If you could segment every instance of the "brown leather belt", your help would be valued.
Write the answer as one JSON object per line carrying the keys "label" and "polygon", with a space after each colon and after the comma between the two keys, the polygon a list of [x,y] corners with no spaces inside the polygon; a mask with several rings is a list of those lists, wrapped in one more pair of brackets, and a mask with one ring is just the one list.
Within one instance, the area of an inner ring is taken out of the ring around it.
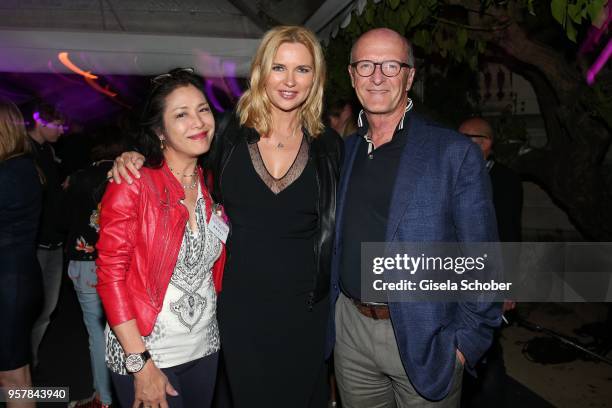
{"label": "brown leather belt", "polygon": [[350,299],[360,313],[365,316],[372,319],[377,320],[386,320],[390,319],[390,314],[389,309],[387,305],[382,305],[363,303],[354,299]]}

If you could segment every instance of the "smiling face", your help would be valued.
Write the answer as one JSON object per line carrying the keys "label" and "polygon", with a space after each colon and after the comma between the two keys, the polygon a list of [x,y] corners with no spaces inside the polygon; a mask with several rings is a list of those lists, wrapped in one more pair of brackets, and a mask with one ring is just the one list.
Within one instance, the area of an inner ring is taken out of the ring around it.
{"label": "smiling face", "polygon": [[[408,100],[407,92],[412,85],[415,69],[403,67],[396,77],[387,77],[381,71],[381,66],[377,65],[372,75],[368,77],[361,77],[352,66],[348,67],[352,85],[365,111],[372,114],[392,114],[404,109]],[[403,63],[408,63],[408,53],[407,44],[396,32],[386,29],[375,29],[361,36],[353,48],[351,56],[351,62],[369,60],[377,63],[394,60]]]}
{"label": "smiling face", "polygon": [[187,158],[195,158],[209,150],[214,133],[215,125],[213,114],[203,92],[192,85],[178,87],[165,97],[163,119],[164,129],[159,132],[158,137],[165,142],[166,147],[163,151],[164,156],[175,155]]}
{"label": "smiling face", "polygon": [[292,111],[300,107],[306,100],[313,86],[314,74],[314,68],[313,58],[306,46],[300,43],[283,43],[279,47],[273,59],[271,69],[266,78],[265,83],[265,88],[266,94],[271,103],[273,109],[277,109],[286,112]]}

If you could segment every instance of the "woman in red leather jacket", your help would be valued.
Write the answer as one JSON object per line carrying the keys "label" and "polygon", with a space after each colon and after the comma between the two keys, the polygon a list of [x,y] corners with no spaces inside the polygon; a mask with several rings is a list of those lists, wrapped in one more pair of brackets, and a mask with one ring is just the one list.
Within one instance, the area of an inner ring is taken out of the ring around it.
{"label": "woman in red leather jacket", "polygon": [[198,157],[209,150],[215,129],[215,124],[211,109],[202,91],[202,85],[191,69],[177,69],[153,78],[149,97],[144,109],[138,139],[139,148],[147,158],[139,179],[131,184],[109,183],[101,205],[97,268],[98,280],[97,286],[108,320],[106,335],[106,359],[121,406],[170,407],[210,407],[215,382],[220,344],[216,313],[217,294],[221,287],[221,277],[225,261],[225,244],[227,225],[221,210],[214,203],[204,181],[203,171],[197,164]]}

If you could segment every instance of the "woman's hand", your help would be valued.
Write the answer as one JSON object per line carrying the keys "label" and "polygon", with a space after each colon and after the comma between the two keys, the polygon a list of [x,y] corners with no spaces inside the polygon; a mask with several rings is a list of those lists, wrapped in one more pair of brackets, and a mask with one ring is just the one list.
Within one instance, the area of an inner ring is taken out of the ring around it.
{"label": "woman's hand", "polygon": [[145,407],[162,408],[167,408],[168,404],[166,400],[166,394],[177,397],[178,393],[169,382],[165,374],[154,364],[152,360],[148,360],[142,370],[134,374],[134,378],[135,396],[133,408],[139,408],[141,404]]}
{"label": "woman's hand", "polygon": [[140,178],[139,170],[144,164],[145,157],[139,153],[134,151],[131,151],[123,153],[115,159],[112,169],[108,172],[107,177],[111,179],[119,185],[123,179],[129,184],[132,184],[133,181],[131,177],[132,175],[137,178]]}

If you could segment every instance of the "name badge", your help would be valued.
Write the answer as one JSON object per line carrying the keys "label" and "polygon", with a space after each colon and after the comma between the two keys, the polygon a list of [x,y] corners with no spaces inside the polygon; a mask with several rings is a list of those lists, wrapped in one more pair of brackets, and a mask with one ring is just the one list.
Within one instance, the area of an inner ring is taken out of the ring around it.
{"label": "name badge", "polygon": [[223,217],[214,212],[213,212],[210,219],[209,224],[209,228],[214,235],[218,238],[225,244],[229,233],[230,228],[226,222],[221,218]]}

